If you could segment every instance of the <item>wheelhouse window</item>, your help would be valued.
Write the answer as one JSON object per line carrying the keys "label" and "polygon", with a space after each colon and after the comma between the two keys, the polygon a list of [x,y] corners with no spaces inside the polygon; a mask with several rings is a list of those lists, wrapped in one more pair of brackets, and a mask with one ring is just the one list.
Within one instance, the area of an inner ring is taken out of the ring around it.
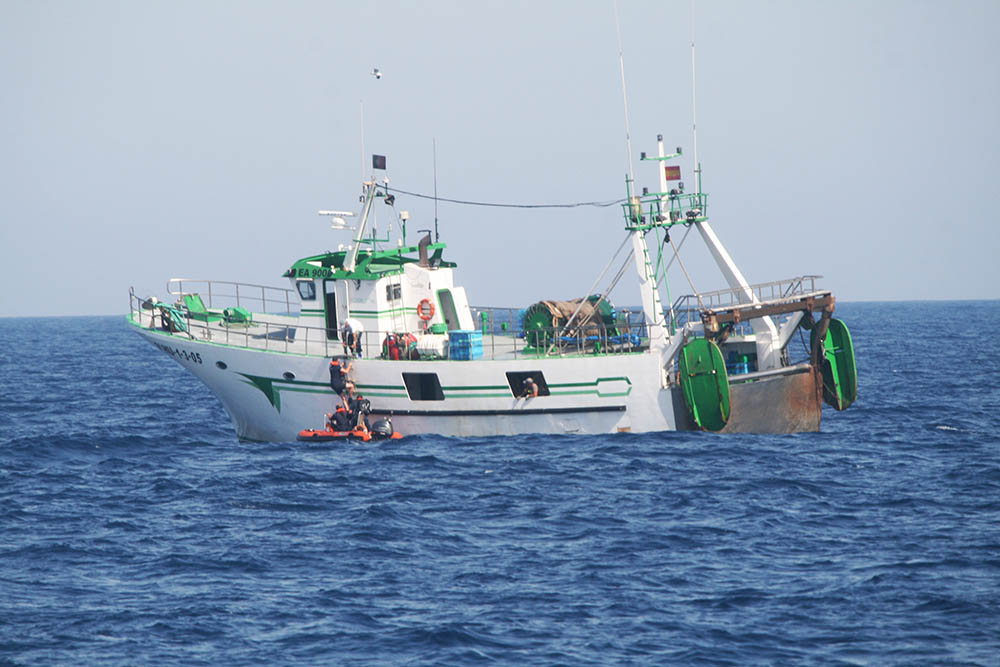
{"label": "wheelhouse window", "polygon": [[316,299],[316,289],[314,281],[309,280],[307,281],[297,281],[296,286],[301,299],[304,301],[312,301]]}
{"label": "wheelhouse window", "polygon": [[440,382],[436,373],[402,373],[403,380],[405,385],[410,399],[416,401],[439,401],[445,399]]}
{"label": "wheelhouse window", "polygon": [[399,300],[401,297],[401,284],[387,284],[386,287],[386,300],[389,301]]}
{"label": "wheelhouse window", "polygon": [[523,397],[532,392],[532,383],[538,388],[538,396],[549,396],[550,392],[542,372],[533,370],[527,371],[507,372],[506,375],[513,396],[518,397]]}

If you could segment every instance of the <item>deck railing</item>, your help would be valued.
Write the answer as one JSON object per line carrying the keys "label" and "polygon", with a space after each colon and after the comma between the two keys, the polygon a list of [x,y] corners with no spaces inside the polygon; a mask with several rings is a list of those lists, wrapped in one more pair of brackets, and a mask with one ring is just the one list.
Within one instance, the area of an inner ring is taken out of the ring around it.
{"label": "deck railing", "polygon": [[[207,315],[193,315],[181,305],[140,298],[130,288],[130,320],[138,326],[166,331],[196,340],[201,340],[239,347],[272,351],[293,352],[315,356],[331,356],[343,353],[340,340],[327,338],[327,328],[302,326],[287,320],[296,314],[267,313],[253,310],[251,322],[232,321],[216,307]],[[245,296],[242,303],[248,303]]]}
{"label": "deck railing", "polygon": [[499,307],[473,306],[471,310],[478,330],[483,333],[485,347],[489,339],[495,340],[499,337],[512,337],[519,341],[521,354],[532,356],[540,356],[593,353],[600,354],[627,353],[636,351],[644,346],[648,334],[643,313],[625,309],[617,311],[614,324],[588,327],[589,332],[557,327],[536,329],[526,332],[523,327],[525,310]]}
{"label": "deck railing", "polygon": [[[303,325],[283,314],[253,312],[251,322],[231,321],[215,307],[210,314],[192,314],[180,305],[140,298],[130,289],[130,320],[138,326],[165,331],[192,339],[245,348],[326,357],[348,354],[342,341],[332,337],[328,328]],[[625,354],[640,351],[648,345],[648,333],[642,314],[626,310],[619,312],[614,326],[589,333],[567,331],[559,327],[536,329],[527,337],[522,327],[521,310],[507,308],[476,307],[472,309],[478,326],[475,330],[482,334],[482,359],[537,358],[551,356],[598,354]],[[383,356],[383,342],[387,332],[362,331],[362,358],[378,358]],[[178,279],[174,294],[185,294]],[[183,288],[196,281],[184,280]],[[218,292],[213,290],[213,298],[218,299]]]}
{"label": "deck railing", "polygon": [[254,312],[291,315],[298,312],[300,301],[298,296],[292,289],[227,281],[183,278],[172,278],[167,283],[167,293],[182,299],[186,295],[199,294],[207,308],[218,309],[233,306],[244,308]]}
{"label": "deck railing", "polygon": [[[675,327],[680,327],[689,322],[701,322],[701,312],[705,309],[723,308],[736,306],[750,302],[743,288],[729,288],[679,297],[674,303],[672,309]],[[792,278],[750,285],[749,287],[757,301],[771,301],[816,292],[816,282],[823,277],[819,275],[805,275]]]}

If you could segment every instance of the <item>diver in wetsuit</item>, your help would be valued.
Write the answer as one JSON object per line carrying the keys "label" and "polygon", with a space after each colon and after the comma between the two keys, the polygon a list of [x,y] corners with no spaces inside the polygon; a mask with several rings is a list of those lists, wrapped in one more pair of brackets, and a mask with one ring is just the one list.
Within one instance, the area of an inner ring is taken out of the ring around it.
{"label": "diver in wetsuit", "polygon": [[348,374],[352,368],[352,363],[346,359],[333,358],[330,362],[330,386],[340,398],[345,408],[349,407],[348,406],[347,394],[353,392],[354,386],[347,378]]}
{"label": "diver in wetsuit", "polygon": [[356,424],[358,428],[362,428],[365,430],[370,430],[370,423],[368,417],[371,411],[370,402],[361,395],[352,393],[348,399],[348,411],[350,415],[352,424]]}
{"label": "diver in wetsuit", "polygon": [[330,430],[340,432],[351,431],[353,426],[349,412],[342,406],[338,405],[335,411],[327,414],[327,425]]}

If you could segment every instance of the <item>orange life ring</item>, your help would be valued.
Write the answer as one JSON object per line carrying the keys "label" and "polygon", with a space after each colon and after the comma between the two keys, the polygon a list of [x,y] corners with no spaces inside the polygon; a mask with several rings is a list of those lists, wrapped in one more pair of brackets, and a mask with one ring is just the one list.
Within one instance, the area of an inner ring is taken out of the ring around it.
{"label": "orange life ring", "polygon": [[419,318],[425,321],[429,321],[433,318],[435,311],[434,304],[429,299],[425,298],[418,303],[417,312]]}

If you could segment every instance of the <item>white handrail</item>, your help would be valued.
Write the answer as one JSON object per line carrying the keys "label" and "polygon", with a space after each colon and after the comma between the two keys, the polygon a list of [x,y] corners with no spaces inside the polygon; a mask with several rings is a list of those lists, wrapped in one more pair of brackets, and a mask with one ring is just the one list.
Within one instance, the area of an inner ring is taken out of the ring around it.
{"label": "white handrail", "polygon": [[[245,304],[260,304],[260,307],[248,307],[248,310],[276,314],[282,313],[289,314],[297,313],[300,303],[298,296],[292,289],[255,284],[205,279],[183,278],[171,278],[167,283],[167,293],[181,298],[185,295],[206,293],[207,298],[206,307],[219,309],[232,305],[239,307],[247,307]],[[248,289],[255,292],[259,289],[260,295],[246,296]],[[225,290],[229,287],[234,288],[231,293]],[[224,286],[221,291],[218,286]],[[242,295],[240,289],[245,289]]]}

